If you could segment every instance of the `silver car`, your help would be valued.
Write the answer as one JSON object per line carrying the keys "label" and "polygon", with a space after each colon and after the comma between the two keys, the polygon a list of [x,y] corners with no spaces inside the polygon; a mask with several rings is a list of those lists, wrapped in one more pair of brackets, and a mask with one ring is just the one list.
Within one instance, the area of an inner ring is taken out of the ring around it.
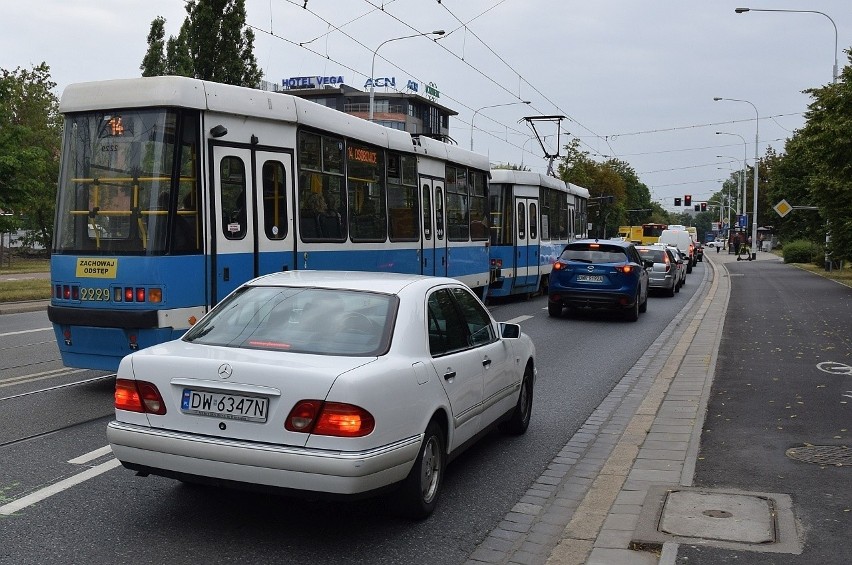
{"label": "silver car", "polygon": [[681,274],[684,270],[683,263],[667,245],[650,245],[648,246],[637,246],[637,250],[644,261],[653,261],[653,266],[649,271],[649,288],[662,290],[666,295],[671,296],[678,292],[682,281]]}

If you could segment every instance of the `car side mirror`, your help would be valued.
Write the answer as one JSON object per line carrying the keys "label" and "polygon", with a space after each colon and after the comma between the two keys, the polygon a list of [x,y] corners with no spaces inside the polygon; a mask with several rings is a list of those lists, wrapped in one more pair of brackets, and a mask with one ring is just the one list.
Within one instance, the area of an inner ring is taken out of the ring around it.
{"label": "car side mirror", "polygon": [[650,260],[643,260],[643,265],[645,269],[649,269],[653,268],[654,264],[654,262]]}
{"label": "car side mirror", "polygon": [[515,339],[519,338],[521,333],[521,327],[517,324],[509,323],[505,323],[501,322],[499,325],[500,329],[500,334],[502,338],[509,339]]}

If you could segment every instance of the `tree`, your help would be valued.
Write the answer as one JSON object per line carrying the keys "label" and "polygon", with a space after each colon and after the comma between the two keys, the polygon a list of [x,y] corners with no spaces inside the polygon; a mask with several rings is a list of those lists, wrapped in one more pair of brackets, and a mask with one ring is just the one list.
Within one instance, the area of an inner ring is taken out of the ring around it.
{"label": "tree", "polygon": [[57,85],[50,80],[49,68],[44,62],[30,70],[17,68],[13,71],[0,69],[0,210],[12,214],[19,226],[26,230],[25,244],[39,243],[47,248],[51,245],[54,215],[56,183],[58,178],[62,120],[58,110],[58,100],[52,91]]}
{"label": "tree", "polygon": [[143,76],[152,76],[165,73],[186,76],[240,86],[256,87],[263,77],[253,53],[254,33],[246,24],[245,0],[188,0],[185,7],[188,14],[183,23],[177,37],[169,37],[163,54],[163,27],[166,21],[160,16],[152,22],[148,40],[148,49],[141,66]]}
{"label": "tree", "polygon": [[[806,123],[798,133],[804,154],[804,158],[810,167],[810,172],[805,177],[812,200],[819,206],[821,215],[827,222],[831,237],[828,251],[837,259],[852,259],[852,66],[848,65],[843,68],[839,82],[806,91],[814,99],[805,115]],[[847,56],[852,64],[852,50],[846,50]]]}
{"label": "tree", "polygon": [[142,76],[161,76],[166,74],[166,56],[164,51],[165,45],[165,30],[164,32],[165,18],[158,16],[151,24],[150,31],[147,39],[148,45],[148,49],[140,67],[142,71]]}

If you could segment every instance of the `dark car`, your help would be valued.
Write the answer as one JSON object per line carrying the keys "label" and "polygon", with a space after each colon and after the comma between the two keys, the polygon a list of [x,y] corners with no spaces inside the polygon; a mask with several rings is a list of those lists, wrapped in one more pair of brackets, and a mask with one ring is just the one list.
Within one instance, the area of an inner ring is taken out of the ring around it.
{"label": "dark car", "polygon": [[653,262],[643,261],[632,242],[614,240],[580,240],[567,244],[553,266],[549,281],[548,312],[551,317],[561,317],[564,308],[571,310],[586,308],[622,310],[628,320],[637,321],[640,312],[646,312],[649,282],[648,268],[653,267]]}

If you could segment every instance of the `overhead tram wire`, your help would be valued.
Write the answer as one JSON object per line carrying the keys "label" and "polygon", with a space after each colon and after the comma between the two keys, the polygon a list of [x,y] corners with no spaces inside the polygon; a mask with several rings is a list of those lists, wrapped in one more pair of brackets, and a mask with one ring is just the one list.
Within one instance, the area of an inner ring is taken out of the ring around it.
{"label": "overhead tram wire", "polygon": [[468,31],[500,61],[522,81],[535,92],[541,96],[569,119],[573,122],[599,139],[603,139],[614,155],[616,153],[610,144],[606,136],[601,136],[580,122],[563,110],[554,102],[530,82],[527,80],[517,71],[501,56],[489,45],[476,34],[467,24],[471,22],[465,23],[452,12],[448,7],[438,0],[438,3],[458,22]]}
{"label": "overhead tram wire", "polygon": [[[368,76],[368,75],[342,62],[336,60],[326,54],[322,54],[304,43],[297,42],[279,35],[271,31],[260,28],[250,24],[245,24],[250,28],[257,32],[270,36],[290,44],[295,47],[303,49],[324,59],[329,60],[347,70],[359,75]],[[486,130],[480,130],[484,133],[510,146],[523,150],[521,146],[499,137],[491,132]],[[482,114],[485,117],[503,126],[517,135],[528,137],[527,132],[510,127]],[[421,81],[422,79],[382,57],[386,61],[401,71]],[[366,49],[370,50],[368,47],[345,32],[337,30]],[[455,102],[468,109],[474,110],[462,102],[448,95],[447,98]],[[329,25],[334,25],[317,15],[318,18]],[[464,120],[459,119],[460,122],[467,124]]]}
{"label": "overhead tram wire", "polygon": [[[453,17],[474,35],[475,38],[487,48],[516,75],[535,92],[545,100],[556,108],[573,122],[597,138],[605,141],[609,147],[609,141],[607,140],[571,116],[563,110],[553,101],[519,73],[474,33],[456,16],[445,6],[441,4]],[[454,53],[444,46],[438,43],[441,48],[500,89],[511,95],[520,99],[521,98],[503,85],[463,58]],[[417,30],[413,26],[387,11],[382,11],[387,15],[398,22],[412,30]],[[585,141],[579,140],[582,144],[594,150],[594,148]],[[370,0],[362,0],[373,7],[378,7]],[[466,108],[473,110],[463,103],[462,105]]]}

